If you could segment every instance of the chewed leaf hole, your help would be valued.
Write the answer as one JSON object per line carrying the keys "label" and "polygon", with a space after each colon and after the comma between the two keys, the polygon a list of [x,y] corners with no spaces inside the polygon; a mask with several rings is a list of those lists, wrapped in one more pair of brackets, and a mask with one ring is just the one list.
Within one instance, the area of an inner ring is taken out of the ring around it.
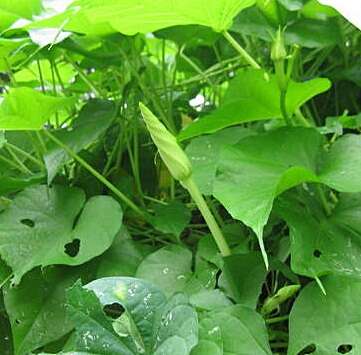
{"label": "chewed leaf hole", "polygon": [[307,346],[296,355],[302,355],[311,354],[315,352],[316,350],[316,346],[315,344],[311,344]]}
{"label": "chewed leaf hole", "polygon": [[339,352],[337,353],[346,354],[352,351],[353,347],[352,345],[348,344],[343,344],[339,346],[337,350]]}
{"label": "chewed leaf hole", "polygon": [[31,228],[34,228],[35,226],[35,222],[33,220],[29,219],[24,219],[20,220],[20,224],[21,222],[22,224],[27,226]]}
{"label": "chewed leaf hole", "polygon": [[120,317],[124,312],[125,311],[123,307],[118,303],[112,303],[114,304],[105,305],[103,308],[104,313],[108,316],[113,319],[116,319]]}
{"label": "chewed leaf hole", "polygon": [[79,252],[80,248],[80,240],[78,239],[74,239],[72,242],[68,243],[64,246],[64,252],[71,257],[75,257]]}
{"label": "chewed leaf hole", "polygon": [[314,257],[319,258],[321,257],[322,253],[320,250],[316,249],[313,253]]}

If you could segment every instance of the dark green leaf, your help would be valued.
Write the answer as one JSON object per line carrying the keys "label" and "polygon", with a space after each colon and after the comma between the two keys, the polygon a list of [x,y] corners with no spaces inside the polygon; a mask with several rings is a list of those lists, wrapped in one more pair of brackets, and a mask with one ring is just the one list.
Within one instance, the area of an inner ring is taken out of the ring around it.
{"label": "dark green leaf", "polygon": [[264,322],[260,315],[248,307],[240,306],[232,306],[221,311],[211,312],[205,316],[200,323],[200,344],[192,351],[192,355],[204,355],[204,346],[207,349],[215,349],[215,354],[233,354],[237,355],[250,354],[259,355],[272,354],[268,342],[268,337]]}
{"label": "dark green leaf", "polygon": [[242,254],[234,255],[224,258],[224,276],[222,280],[230,295],[236,302],[237,304],[241,304],[249,307],[255,309],[257,305],[258,299],[261,293],[262,287],[266,277],[267,272],[263,262],[261,253],[251,253],[247,254]]}
{"label": "dark green leaf", "polygon": [[[53,264],[79,265],[104,252],[112,243],[121,226],[122,218],[122,212],[119,204],[110,197],[104,196],[92,197],[86,204],[84,193],[76,188],[69,188],[58,186],[51,188],[44,186],[38,186],[27,189],[16,196],[9,208],[0,215],[0,253],[5,262],[13,269],[14,275],[13,283],[18,284],[25,273],[37,266],[45,266]],[[75,220],[80,213],[79,219],[75,225]]]}
{"label": "dark green leaf", "polygon": [[73,270],[62,268],[51,271],[44,275],[38,270],[29,273],[23,280],[20,286],[14,287],[7,287],[4,292],[4,297],[6,310],[10,318],[15,349],[15,354],[19,355],[23,354],[26,355],[31,351],[58,339],[71,331],[73,326],[65,311],[65,290],[75,282],[79,274]]}
{"label": "dark green leaf", "polygon": [[189,222],[191,217],[191,211],[182,203],[177,201],[173,201],[166,205],[159,204],[155,204],[153,208],[155,215],[151,217],[151,222],[154,227],[158,230],[162,232],[167,234],[171,234],[178,238]]}
{"label": "dark green leaf", "polygon": [[3,175],[0,174],[0,193],[1,195],[13,192],[16,192],[32,185],[35,185],[40,183],[45,182],[46,178],[45,175],[35,175],[28,177],[22,177],[20,176],[14,177]]}
{"label": "dark green leaf", "polygon": [[139,266],[136,275],[136,277],[146,280],[156,285],[168,296],[169,296],[177,292],[183,291],[192,275],[191,269],[192,261],[192,255],[190,251],[185,248],[176,245],[172,245],[163,248],[147,256]]}
{"label": "dark green leaf", "polygon": [[[359,306],[359,300],[361,296],[361,282],[354,279],[335,276],[330,276],[323,279],[322,282],[327,294],[322,293],[316,282],[309,284],[301,293],[297,299],[292,309],[290,317],[290,340],[288,352],[289,355],[296,355],[312,343],[315,347],[315,354],[323,354],[327,355],[343,353],[357,354],[358,350],[361,346],[361,310]],[[351,346],[352,351],[343,352],[343,348],[350,349]]]}
{"label": "dark green leaf", "polygon": [[[91,100],[83,107],[78,116],[74,121],[70,130],[64,129],[55,133],[56,137],[76,153],[77,153],[95,141],[104,133],[111,123],[115,116],[116,110],[114,103],[110,101],[96,100]],[[67,153],[61,147],[52,144],[44,157],[44,159],[48,173],[48,181],[50,184],[58,171],[60,167],[70,159]]]}
{"label": "dark green leaf", "polygon": [[127,276],[134,277],[138,267],[144,258],[149,252],[147,247],[133,241],[125,227],[123,226],[120,232],[115,239],[112,245],[100,258],[97,268],[97,278],[113,276]]}
{"label": "dark green leaf", "polygon": [[[115,355],[147,353],[161,354],[174,352],[181,355],[187,355],[196,344],[198,340],[197,321],[197,316],[195,312],[187,303],[186,299],[181,295],[176,296],[168,302],[159,289],[141,280],[130,278],[104,278],[93,282],[82,288],[78,284],[69,292],[70,310],[76,326],[76,350],[81,351],[101,352],[103,354]],[[116,319],[108,317],[103,313],[103,307],[120,304],[126,311]]]}
{"label": "dark green leaf", "polygon": [[361,276],[361,259],[360,261],[361,249],[360,241],[361,235],[361,198],[360,194],[342,194],[336,208],[330,217],[326,217],[307,204],[291,199],[282,198],[277,204],[277,211],[287,222],[290,228],[291,236],[291,263],[293,271],[299,274],[311,277],[320,276],[328,273],[343,275]]}

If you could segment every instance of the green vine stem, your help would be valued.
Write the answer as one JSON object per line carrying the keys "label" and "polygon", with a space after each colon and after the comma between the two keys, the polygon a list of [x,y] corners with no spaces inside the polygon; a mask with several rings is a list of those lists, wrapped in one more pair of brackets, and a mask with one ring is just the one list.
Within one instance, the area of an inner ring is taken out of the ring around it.
{"label": "green vine stem", "polygon": [[18,147],[8,142],[6,142],[6,146],[7,146],[24,157],[28,160],[39,166],[42,170],[45,168],[44,164],[39,160],[35,158],[30,154],[26,152]]}
{"label": "green vine stem", "polygon": [[228,31],[223,31],[223,35],[232,46],[245,60],[249,65],[255,69],[261,69],[261,67],[251,55],[240,45]]}
{"label": "green vine stem", "polygon": [[225,257],[231,255],[231,252],[229,247],[217,222],[216,221],[214,216],[210,210],[206,202],[197,185],[191,176],[180,182],[188,191],[196,204],[208,226],[219,249],[222,256]]}
{"label": "green vine stem", "polygon": [[167,129],[160,121],[144,104],[140,103],[139,106],[145,122],[152,139],[155,144],[164,163],[173,177],[180,182],[182,186],[188,190],[191,196],[204,218],[219,249],[222,256],[229,256],[231,252],[229,247],[215,218],[208,206],[197,185],[192,177],[192,166],[188,157],[178,143],[176,137],[171,133]]}
{"label": "green vine stem", "polygon": [[47,130],[43,130],[44,134],[51,140],[56,144],[63,149],[75,160],[96,178],[102,183],[111,191],[125,204],[130,208],[137,214],[145,218],[147,217],[145,212],[144,212],[136,205],[125,195],[100,173],[96,170],[82,158],[70,148],[51,133]]}

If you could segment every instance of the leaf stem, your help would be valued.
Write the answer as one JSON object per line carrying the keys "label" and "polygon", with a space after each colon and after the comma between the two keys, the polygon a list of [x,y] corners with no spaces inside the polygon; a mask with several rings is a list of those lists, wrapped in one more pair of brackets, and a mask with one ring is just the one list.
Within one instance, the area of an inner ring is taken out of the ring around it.
{"label": "leaf stem", "polygon": [[0,290],[5,286],[8,281],[10,281],[10,279],[15,275],[12,273],[6,277],[0,284]]}
{"label": "leaf stem", "polygon": [[317,190],[319,194],[322,204],[327,216],[330,216],[332,213],[332,211],[325,194],[325,192],[322,187],[322,186],[318,184],[317,186]]}
{"label": "leaf stem", "polygon": [[5,144],[5,147],[9,154],[13,159],[19,166],[24,173],[27,174],[31,175],[33,174],[15,153],[11,147],[9,145]]}
{"label": "leaf stem", "polygon": [[16,152],[22,155],[27,159],[31,161],[37,165],[41,168],[44,169],[44,164],[39,160],[35,158],[30,154],[26,152],[18,147],[8,142],[7,141],[6,145]]}
{"label": "leaf stem", "polygon": [[103,97],[101,90],[96,87],[92,81],[86,76],[82,70],[74,60],[69,56],[65,54],[64,57],[68,63],[70,63],[74,68],[77,72],[84,83],[88,85],[89,87],[97,97]]}
{"label": "leaf stem", "polygon": [[53,134],[46,130],[44,130],[44,134],[51,140],[64,150],[75,160],[96,178],[102,183],[111,191],[123,202],[136,213],[142,217],[146,217],[146,214],[137,206],[125,195],[118,189],[108,180],[96,170],[82,158],[70,148],[53,135]]}
{"label": "leaf stem", "polygon": [[287,90],[281,89],[280,94],[280,109],[283,117],[285,121],[288,126],[292,126],[292,121],[289,116],[287,112],[286,103]]}
{"label": "leaf stem", "polygon": [[[11,160],[1,155],[0,156],[0,161],[2,161],[12,167],[16,169],[22,173],[24,173],[24,170],[17,164]],[[26,174],[28,173],[26,172],[25,172]]]}
{"label": "leaf stem", "polygon": [[249,65],[255,69],[261,69],[261,67],[256,61],[234,38],[228,31],[224,31],[223,34],[223,35],[232,46],[246,61]]}
{"label": "leaf stem", "polygon": [[197,185],[191,176],[181,182],[182,184],[189,192],[205,220],[222,255],[224,257],[231,255],[230,249],[225,239],[221,230],[209,208]]}

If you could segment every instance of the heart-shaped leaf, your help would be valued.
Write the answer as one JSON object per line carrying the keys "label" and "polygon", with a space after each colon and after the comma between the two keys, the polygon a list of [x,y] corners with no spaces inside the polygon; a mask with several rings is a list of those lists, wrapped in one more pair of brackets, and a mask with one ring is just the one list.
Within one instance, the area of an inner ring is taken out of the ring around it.
{"label": "heart-shaped leaf", "polygon": [[[178,139],[183,140],[188,139],[203,134],[215,132],[227,127],[247,122],[260,120],[277,119],[283,118],[280,107],[280,93],[275,75],[267,74],[261,70],[253,69],[245,69],[239,71],[236,77],[232,80],[223,100],[222,104],[218,109],[194,122],[188,126],[179,134]],[[293,115],[296,109],[313,97],[329,89],[330,83],[329,79],[318,78],[303,82],[290,81],[286,102],[286,108],[289,115]]]}
{"label": "heart-shaped leaf", "polygon": [[309,200],[301,201],[290,196],[282,197],[277,203],[276,212],[286,220],[290,228],[291,244],[291,263],[293,271],[299,274],[311,277],[320,276],[327,274],[350,275],[357,277],[361,277],[361,248],[360,244],[361,232],[361,194],[341,194],[340,199],[336,207],[331,216],[326,216],[316,208],[317,205],[313,199]]}
{"label": "heart-shaped leaf", "polygon": [[26,275],[21,284],[17,287],[7,287],[4,291],[4,301],[7,313],[10,318],[16,355],[25,355],[34,350],[49,343],[57,340],[71,331],[73,325],[66,313],[65,308],[65,290],[73,284],[79,276],[79,270],[62,267],[54,269],[44,274],[38,269]]}
{"label": "heart-shaped leaf", "polygon": [[[275,197],[290,188],[304,182],[310,182],[323,183],[342,192],[354,192],[361,191],[361,185],[359,181],[361,170],[361,141],[360,136],[354,135],[345,136],[337,141],[327,153],[323,149],[324,138],[314,129],[298,128],[282,128],[253,137],[247,137],[234,146],[225,146],[220,154],[216,180],[215,180],[213,194],[227,209],[233,217],[240,220],[252,228],[259,238],[261,248],[263,248],[262,236],[264,227],[269,217]],[[345,155],[349,159],[344,159]]]}
{"label": "heart-shaped leaf", "polygon": [[[75,350],[96,353],[100,352],[105,355],[122,354],[126,355],[147,354],[158,354],[173,353],[181,355],[187,355],[196,344],[198,340],[198,325],[196,312],[189,306],[185,297],[179,294],[167,302],[165,296],[159,289],[144,281],[132,278],[115,277],[100,279],[92,282],[83,288],[77,283],[69,292],[69,303],[70,311],[76,327]],[[113,313],[112,317],[106,315],[112,310],[118,310],[117,314]]]}
{"label": "heart-shaped leaf", "polygon": [[[216,32],[221,32],[229,28],[234,17],[242,10],[254,4],[256,0],[175,0],[171,1],[165,0],[159,0],[155,2],[151,0],[142,0],[135,2],[132,0],[126,0],[115,2],[110,0],[100,1],[79,0],[65,12],[55,17],[34,23],[30,27],[36,27],[59,28],[62,24],[66,30],[90,34],[106,34],[118,32],[128,35],[133,35],[137,33],[144,33],[153,32],[160,29],[178,25],[184,25],[197,24],[213,28]],[[64,26],[65,19],[67,21]]]}
{"label": "heart-shaped leaf", "polygon": [[272,354],[268,341],[267,331],[263,320],[261,316],[251,309],[243,306],[238,305],[225,308],[224,310],[211,312],[206,315],[200,323],[200,344],[192,351],[192,355],[201,355],[205,354],[204,349],[212,349],[213,352],[207,354],[230,354],[241,355],[245,354],[266,355]]}
{"label": "heart-shaped leaf", "polygon": [[[359,306],[359,300],[361,296],[361,281],[350,278],[335,276],[330,276],[321,280],[326,291],[326,296],[322,292],[315,281],[302,290],[293,307],[290,316],[290,339],[288,353],[290,355],[296,355],[301,353],[330,354],[348,353],[353,354],[357,354],[361,346],[361,310]],[[301,352],[307,348],[314,351],[308,352]]]}
{"label": "heart-shaped leaf", "polygon": [[17,195],[10,206],[0,216],[0,255],[13,270],[14,274],[13,283],[18,284],[25,273],[37,266],[45,266],[55,264],[78,265],[83,263],[102,253],[109,248],[121,226],[122,220],[122,213],[120,205],[112,198],[107,196],[95,196],[85,203],[85,195],[81,189],[56,186],[49,188],[45,186],[35,186],[27,189]]}

